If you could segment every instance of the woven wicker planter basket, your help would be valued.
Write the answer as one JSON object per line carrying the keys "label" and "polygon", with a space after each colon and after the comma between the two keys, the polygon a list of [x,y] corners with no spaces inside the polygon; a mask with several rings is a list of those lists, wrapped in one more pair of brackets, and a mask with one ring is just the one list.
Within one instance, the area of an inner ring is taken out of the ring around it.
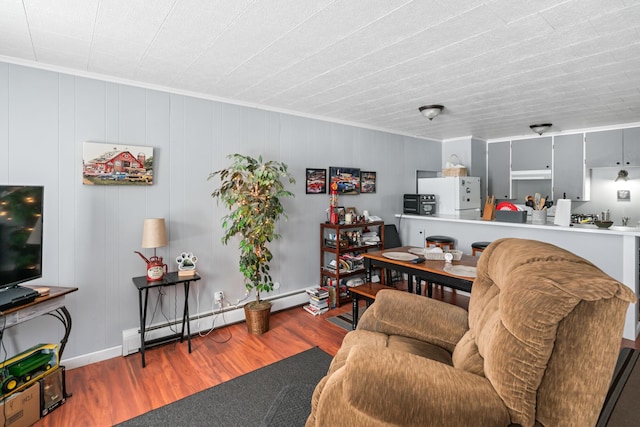
{"label": "woven wicker planter basket", "polygon": [[247,327],[250,334],[261,335],[269,330],[269,323],[272,304],[267,301],[261,301],[257,307],[255,302],[248,303],[244,305],[244,309]]}

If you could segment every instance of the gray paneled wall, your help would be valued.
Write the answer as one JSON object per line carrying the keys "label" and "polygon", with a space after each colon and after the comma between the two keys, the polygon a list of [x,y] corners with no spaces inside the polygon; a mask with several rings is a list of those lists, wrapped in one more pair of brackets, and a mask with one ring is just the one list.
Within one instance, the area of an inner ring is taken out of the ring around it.
{"label": "gray paneled wall", "polygon": [[[442,156],[440,143],[301,117],[10,64],[0,63],[0,184],[45,184],[44,251],[44,277],[37,282],[41,285],[77,286],[79,291],[67,298],[73,318],[73,331],[64,356],[68,358],[104,351],[122,345],[122,330],[138,327],[137,295],[130,277],[145,274],[145,264],[133,251],[140,250],[142,224],[145,217],[166,217],[170,243],[157,251],[175,271],[175,258],[181,251],[190,250],[200,257],[197,268],[204,279],[194,288],[190,302],[192,315],[196,313],[197,292],[200,312],[211,311],[213,292],[223,290],[232,303],[245,295],[238,267],[236,243],[224,248],[220,242],[222,209],[209,197],[215,184],[206,180],[209,173],[226,165],[227,154],[238,152],[286,162],[297,179],[295,199],[286,201],[289,220],[280,224],[282,239],[274,244],[273,277],[283,285],[276,293],[286,293],[318,284],[318,224],[325,219],[328,195],[306,195],[304,177],[306,167],[350,166],[378,172],[376,194],[340,197],[340,205],[366,209],[390,222],[401,209],[402,193],[415,191],[415,170],[439,170]],[[81,178],[83,141],[154,146],[155,184],[147,187],[85,186]],[[48,316],[12,329],[4,336],[9,354],[41,342],[55,342],[62,335],[62,326]],[[168,289],[162,309],[172,319],[183,298]],[[159,310],[154,321],[163,321]]]}

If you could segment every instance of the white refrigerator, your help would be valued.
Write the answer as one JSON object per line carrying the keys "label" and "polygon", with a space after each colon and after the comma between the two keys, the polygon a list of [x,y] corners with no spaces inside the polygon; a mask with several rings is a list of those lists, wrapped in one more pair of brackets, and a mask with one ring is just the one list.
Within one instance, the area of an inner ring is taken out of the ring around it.
{"label": "white refrigerator", "polygon": [[480,216],[481,205],[480,184],[480,177],[473,177],[462,176],[458,177],[418,178],[418,194],[434,194],[436,197],[436,215],[451,215],[467,217],[471,217]]}

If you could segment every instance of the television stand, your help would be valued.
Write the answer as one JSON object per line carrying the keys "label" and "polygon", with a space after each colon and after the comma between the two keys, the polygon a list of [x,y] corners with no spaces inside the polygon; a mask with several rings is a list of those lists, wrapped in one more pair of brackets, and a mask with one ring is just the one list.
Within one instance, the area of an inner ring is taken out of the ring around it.
{"label": "television stand", "polygon": [[[50,286],[48,295],[40,296],[36,297],[35,300],[29,303],[8,309],[2,312],[4,319],[4,327],[0,328],[0,340],[2,340],[4,332],[8,328],[43,315],[49,315],[58,319],[63,325],[65,329],[64,335],[60,342],[59,354],[59,360],[61,360],[71,329],[72,323],[71,316],[65,305],[65,296],[79,289],[76,287],[60,287]],[[21,285],[34,289],[38,288],[35,286]]]}

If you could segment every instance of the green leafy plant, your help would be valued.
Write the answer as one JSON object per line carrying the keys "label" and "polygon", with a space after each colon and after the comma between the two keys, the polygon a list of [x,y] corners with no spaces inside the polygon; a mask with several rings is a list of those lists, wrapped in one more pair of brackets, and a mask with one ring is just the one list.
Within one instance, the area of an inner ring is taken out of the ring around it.
{"label": "green leafy plant", "polygon": [[260,292],[273,290],[273,281],[270,274],[269,263],[274,256],[266,244],[280,237],[276,230],[276,223],[283,216],[287,219],[281,199],[285,197],[294,197],[294,194],[286,189],[282,180],[295,184],[295,180],[288,170],[286,164],[275,161],[263,161],[261,155],[257,160],[249,156],[233,154],[227,157],[233,161],[230,166],[210,174],[208,179],[219,177],[221,184],[211,195],[231,211],[221,219],[224,232],[221,241],[226,245],[233,236],[240,235],[239,245],[240,253],[239,270],[244,276],[247,290],[255,289],[256,295],[255,305],[261,305]]}

